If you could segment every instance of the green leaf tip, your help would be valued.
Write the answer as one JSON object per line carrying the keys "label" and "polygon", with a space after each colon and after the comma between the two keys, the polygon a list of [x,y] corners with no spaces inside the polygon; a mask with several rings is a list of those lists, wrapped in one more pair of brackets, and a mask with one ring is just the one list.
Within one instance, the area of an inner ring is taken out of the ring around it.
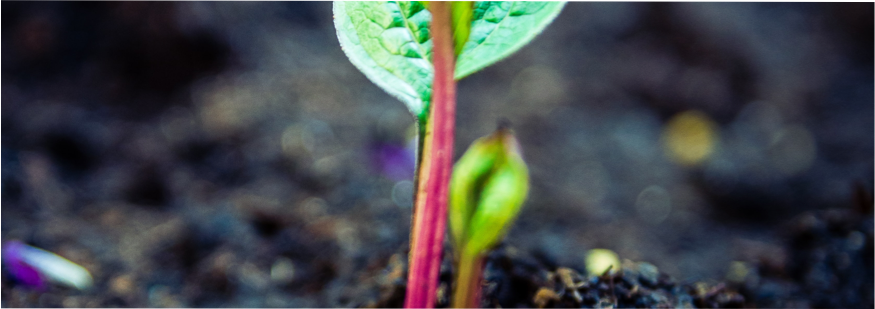
{"label": "green leaf tip", "polygon": [[519,144],[509,129],[501,128],[495,133],[477,140],[472,144],[455,166],[450,183],[449,220],[452,237],[458,254],[480,254],[498,244],[507,232],[520,211],[528,192],[529,184],[528,170],[520,152]]}

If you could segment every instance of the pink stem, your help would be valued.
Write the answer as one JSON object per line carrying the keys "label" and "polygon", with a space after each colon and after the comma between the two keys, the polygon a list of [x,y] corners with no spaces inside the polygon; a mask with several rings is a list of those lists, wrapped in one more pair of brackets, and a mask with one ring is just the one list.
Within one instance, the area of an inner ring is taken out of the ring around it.
{"label": "pink stem", "polygon": [[431,28],[432,32],[434,75],[431,109],[424,137],[423,155],[414,212],[407,291],[404,308],[433,308],[436,302],[436,296],[446,223],[446,218],[449,180],[451,175],[454,137],[456,87],[454,77],[455,60],[450,22],[449,3],[435,1],[430,3],[429,8],[433,17]]}

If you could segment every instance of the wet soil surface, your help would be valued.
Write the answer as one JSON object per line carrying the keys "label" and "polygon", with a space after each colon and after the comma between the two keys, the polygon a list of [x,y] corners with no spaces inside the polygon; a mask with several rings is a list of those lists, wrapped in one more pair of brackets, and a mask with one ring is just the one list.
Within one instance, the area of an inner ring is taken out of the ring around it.
{"label": "wet soil surface", "polygon": [[[54,284],[41,291],[28,288],[3,269],[1,294],[3,307],[399,307],[403,298],[412,190],[410,139],[414,121],[404,106],[374,85],[349,63],[338,45],[329,2],[272,3],[10,2],[2,10],[2,184],[2,242],[17,240],[61,255],[91,271],[95,287],[84,292]],[[455,158],[476,138],[491,133],[500,118],[512,123],[531,173],[531,191],[520,217],[503,244],[486,258],[483,307],[673,306],[720,307],[872,307],[873,99],[873,4],[765,3],[569,3],[549,29],[515,55],[459,82]],[[691,112],[714,129],[710,155],[693,164],[679,162],[666,147],[672,121]],[[624,263],[614,275],[589,276],[584,260],[588,249],[610,248]],[[439,306],[446,306],[452,291],[452,262],[447,258],[442,271]]]}

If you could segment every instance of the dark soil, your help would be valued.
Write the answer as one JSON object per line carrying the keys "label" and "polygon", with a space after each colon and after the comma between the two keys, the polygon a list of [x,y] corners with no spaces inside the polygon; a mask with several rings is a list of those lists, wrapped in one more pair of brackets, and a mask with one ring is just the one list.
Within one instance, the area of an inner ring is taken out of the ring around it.
{"label": "dark soil", "polygon": [[[759,255],[740,280],[724,281],[712,280],[679,282],[650,263],[624,260],[621,271],[587,276],[585,270],[556,266],[555,262],[527,254],[511,246],[501,246],[488,255],[485,267],[481,307],[486,308],[633,308],[776,308],[780,307],[859,308],[873,304],[873,249],[873,224],[870,199],[863,209],[830,209],[825,211],[807,212],[786,223],[785,246],[773,252],[753,253]],[[366,284],[354,306],[373,308],[403,306],[406,276],[406,260],[402,252],[392,256],[384,270],[375,276],[376,286]],[[442,269],[438,307],[447,307],[453,286],[453,271],[451,263],[445,262]],[[444,259],[448,261],[453,258],[448,254]],[[788,257],[782,260],[774,255]]]}
{"label": "dark soil", "polygon": [[[84,292],[53,284],[42,292],[26,287],[2,270],[2,307],[399,307],[403,301],[413,176],[404,156],[414,121],[403,105],[375,86],[347,61],[336,40],[330,2],[270,3],[226,2],[4,2],[2,14],[2,154],[2,242],[16,240],[54,252],[89,269],[96,285]],[[531,190],[522,214],[502,245],[486,260],[483,307],[663,307],[873,307],[873,113],[873,3],[569,3],[553,24],[533,42],[509,58],[459,82],[455,157],[504,117],[512,123],[531,173]],[[665,150],[665,127],[677,114],[699,110],[716,128],[714,153],[696,165],[678,164]],[[611,249],[625,262],[615,275],[586,276],[585,253],[594,248]],[[445,259],[438,306],[447,306],[452,289],[452,264]]]}

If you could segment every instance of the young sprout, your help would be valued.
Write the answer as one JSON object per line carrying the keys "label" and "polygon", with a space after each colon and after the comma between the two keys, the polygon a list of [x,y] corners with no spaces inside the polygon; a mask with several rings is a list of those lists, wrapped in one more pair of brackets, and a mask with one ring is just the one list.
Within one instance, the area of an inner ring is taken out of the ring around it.
{"label": "young sprout", "polygon": [[479,307],[479,291],[480,273],[484,254],[499,243],[508,231],[519,212],[528,192],[529,182],[528,170],[522,158],[517,141],[507,127],[500,127],[495,133],[479,139],[474,142],[454,167],[450,185],[449,222],[454,245],[458,272],[452,306],[458,308]]}
{"label": "young sprout", "polygon": [[[335,1],[333,11],[340,45],[350,61],[374,83],[406,104],[416,120],[418,134],[414,202],[411,229],[410,258],[405,308],[429,308],[434,307],[447,219],[448,185],[450,178],[455,131],[456,95],[456,81],[493,64],[519,50],[545,29],[565,6],[564,2],[514,1],[396,1]],[[489,174],[490,184],[476,187],[478,195],[470,209],[486,205],[516,205],[512,206],[484,206],[482,211],[466,213],[460,217],[465,221],[462,231],[469,230],[480,234],[463,235],[472,242],[456,241],[472,247],[471,252],[481,252],[501,238],[525,196],[525,182],[516,179],[527,173],[512,142],[507,144],[513,154],[501,156],[501,167],[489,172],[473,171],[480,176]],[[517,208],[514,212],[503,208]]]}

